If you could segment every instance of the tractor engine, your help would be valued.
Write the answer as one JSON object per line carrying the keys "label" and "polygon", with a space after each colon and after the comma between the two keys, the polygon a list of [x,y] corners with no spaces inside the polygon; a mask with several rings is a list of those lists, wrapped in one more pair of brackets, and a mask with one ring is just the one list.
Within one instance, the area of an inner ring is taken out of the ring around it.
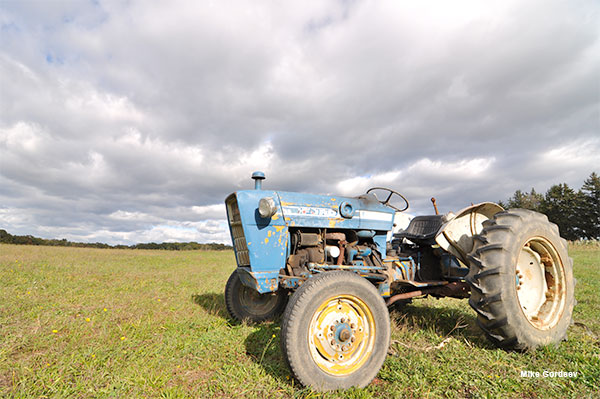
{"label": "tractor engine", "polygon": [[291,232],[291,252],[287,262],[288,271],[290,275],[307,277],[313,269],[327,269],[331,266],[346,266],[359,268],[364,266],[371,267],[384,267],[376,245],[372,239],[374,232],[364,231],[357,232],[353,230],[337,231],[331,231],[324,229],[308,231],[299,229]]}

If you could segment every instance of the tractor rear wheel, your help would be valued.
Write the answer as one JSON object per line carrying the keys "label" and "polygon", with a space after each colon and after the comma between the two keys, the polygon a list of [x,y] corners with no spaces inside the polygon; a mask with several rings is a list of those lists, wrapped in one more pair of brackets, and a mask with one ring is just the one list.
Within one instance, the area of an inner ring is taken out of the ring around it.
{"label": "tractor rear wheel", "polygon": [[289,297],[287,290],[280,289],[273,293],[267,293],[261,294],[257,291],[242,284],[237,269],[231,275],[226,283],[225,292],[225,301],[228,312],[233,319],[240,321],[260,322],[275,319],[283,313]]}
{"label": "tractor rear wheel", "polygon": [[365,279],[351,272],[341,271],[332,271],[309,278],[292,296],[282,319],[281,337],[282,351],[291,370],[300,383],[319,391],[363,387],[370,383],[377,374],[385,359],[390,341],[390,324],[388,310],[382,298],[372,284]]}
{"label": "tractor rear wheel", "polygon": [[529,349],[548,344],[556,344],[565,339],[567,329],[571,322],[574,303],[574,280],[572,270],[572,261],[568,256],[566,241],[560,237],[557,226],[549,222],[545,215],[524,209],[512,209],[497,213],[493,218],[483,223],[483,230],[475,239],[474,249],[469,255],[470,270],[467,279],[471,287],[470,306],[478,313],[477,321],[489,340],[499,347],[520,350]]}

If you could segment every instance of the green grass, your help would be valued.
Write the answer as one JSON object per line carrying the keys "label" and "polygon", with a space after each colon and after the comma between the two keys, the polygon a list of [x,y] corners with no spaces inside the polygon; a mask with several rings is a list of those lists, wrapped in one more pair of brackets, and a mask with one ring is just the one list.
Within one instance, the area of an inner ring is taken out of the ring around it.
{"label": "green grass", "polygon": [[[291,397],[321,397],[309,389],[298,386],[283,361],[279,345],[280,324],[237,325],[228,320],[222,294],[225,282],[235,265],[232,252],[120,250],[0,245],[0,397]],[[578,282],[576,294],[578,302],[568,340],[557,347],[546,347],[530,353],[507,352],[495,348],[486,341],[475,324],[474,314],[464,300],[417,299],[401,314],[394,314],[391,353],[375,381],[368,388],[325,394],[325,397],[367,398],[371,397],[526,398],[599,397],[600,373],[600,248],[596,246],[571,246]],[[577,378],[521,378],[520,370],[543,371],[578,371]],[[443,348],[435,347],[445,341]]]}

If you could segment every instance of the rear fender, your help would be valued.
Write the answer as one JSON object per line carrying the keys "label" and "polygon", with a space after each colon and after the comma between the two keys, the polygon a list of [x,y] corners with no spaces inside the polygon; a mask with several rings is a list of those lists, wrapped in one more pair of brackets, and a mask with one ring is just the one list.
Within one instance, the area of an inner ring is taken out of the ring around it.
{"label": "rear fender", "polygon": [[445,250],[458,258],[464,265],[468,265],[467,254],[472,250],[474,242],[473,236],[482,232],[483,226],[483,222],[492,218],[497,213],[505,209],[495,203],[489,202],[484,202],[462,209],[456,216],[451,213],[446,216],[447,222],[441,227],[435,238],[436,243]]}

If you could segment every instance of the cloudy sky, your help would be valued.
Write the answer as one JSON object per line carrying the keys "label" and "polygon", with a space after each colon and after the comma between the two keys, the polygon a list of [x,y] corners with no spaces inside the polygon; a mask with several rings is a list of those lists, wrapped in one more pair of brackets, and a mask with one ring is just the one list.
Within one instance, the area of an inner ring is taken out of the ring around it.
{"label": "cloudy sky", "polygon": [[253,187],[250,175],[255,169],[266,172],[264,187],[290,191],[358,195],[370,186],[385,185],[408,196],[413,214],[431,213],[429,198],[435,196],[442,211],[457,210],[473,202],[506,199],[517,189],[545,191],[551,184],[565,182],[577,189],[593,170],[600,173],[600,4],[596,1],[322,1],[274,2],[201,1],[113,1],[0,0],[0,227],[11,233],[88,242],[125,243],[174,241],[229,242],[223,200],[229,192]]}

